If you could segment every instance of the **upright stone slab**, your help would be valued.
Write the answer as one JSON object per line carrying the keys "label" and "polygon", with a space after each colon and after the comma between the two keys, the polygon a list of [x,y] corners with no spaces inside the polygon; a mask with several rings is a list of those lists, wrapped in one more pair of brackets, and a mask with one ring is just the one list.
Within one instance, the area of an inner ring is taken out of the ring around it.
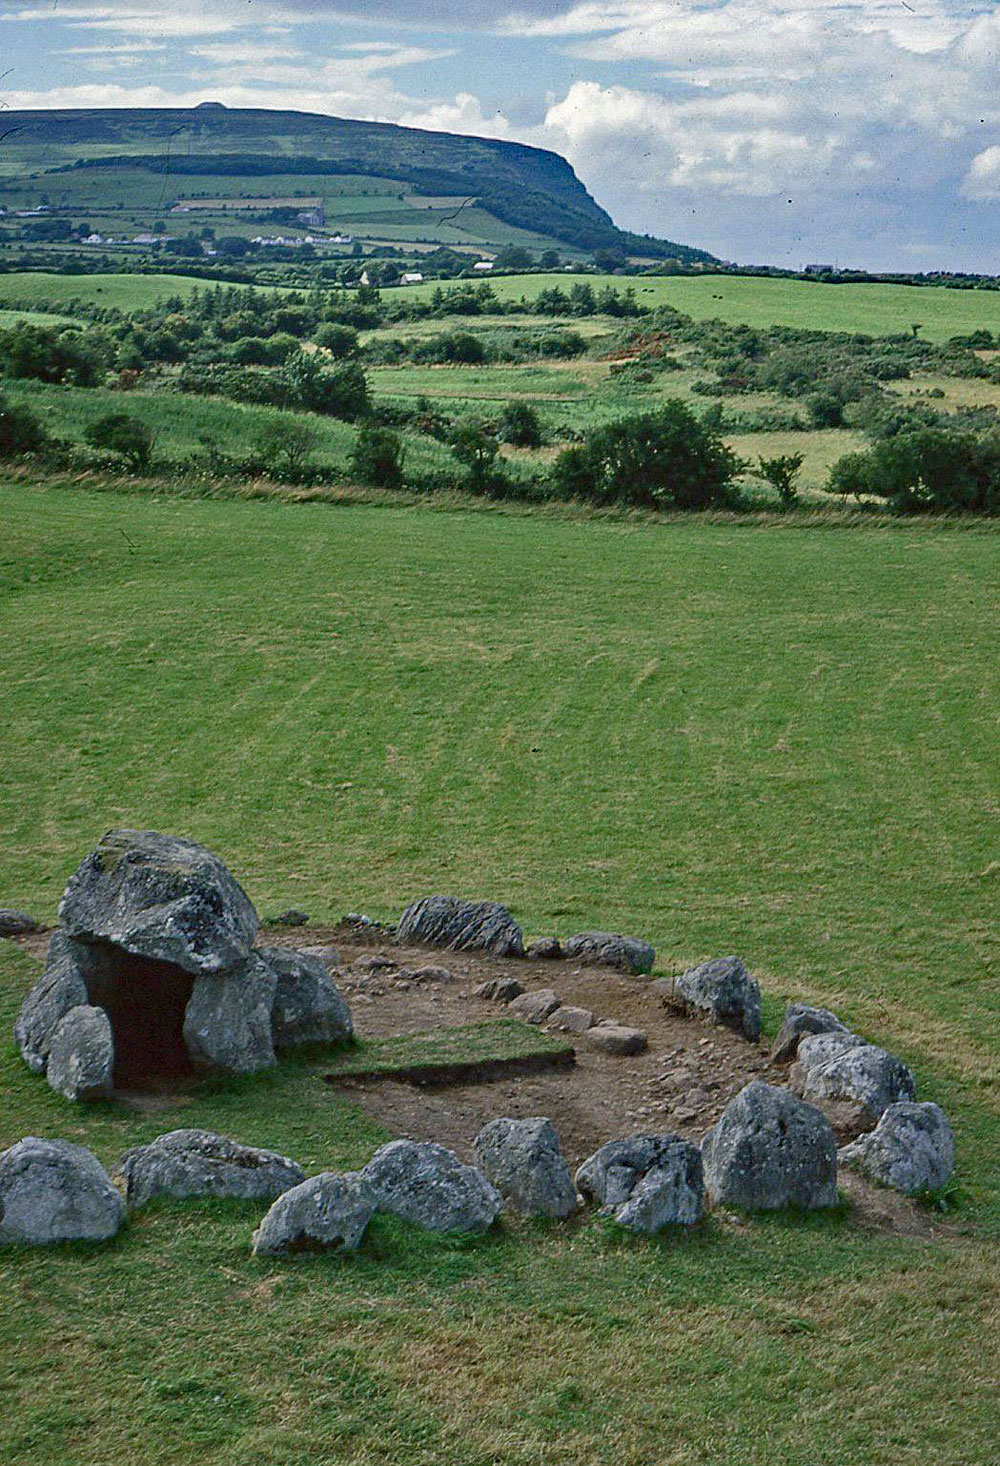
{"label": "upright stone slab", "polygon": [[28,1136],[0,1155],[0,1244],[42,1245],[75,1240],[104,1241],[116,1235],[125,1218],[125,1203],[96,1157],[82,1146]]}
{"label": "upright stone slab", "polygon": [[561,1152],[557,1133],[549,1120],[543,1117],[520,1119],[501,1117],[488,1122],[475,1139],[475,1152],[485,1174],[514,1210],[526,1215],[566,1218],[577,1206],[576,1190]]}
{"label": "upright stone slab", "polygon": [[361,1172],[339,1174],[326,1172],[305,1181],[282,1194],[273,1204],[253,1237],[253,1253],[258,1256],[285,1256],[301,1252],[350,1251],[357,1249],[375,1209],[375,1200]]}
{"label": "upright stone slab", "polygon": [[936,1104],[901,1101],[886,1107],[874,1130],[862,1136],[838,1152],[838,1160],[841,1165],[858,1171],[874,1181],[909,1195],[937,1191],[948,1182],[954,1167],[954,1141],[950,1125],[943,1111]]}
{"label": "upright stone slab", "polygon": [[272,1035],[271,1016],[277,982],[276,973],[254,953],[237,971],[221,975],[206,974],[196,979],[184,1018],[183,1032],[185,1044],[195,1068],[203,1072],[233,1075],[249,1074],[274,1065],[276,1061]]}
{"label": "upright stone slab", "polygon": [[499,1192],[478,1169],[463,1164],[453,1152],[436,1143],[396,1140],[382,1147],[363,1170],[362,1175],[373,1193],[379,1210],[393,1213],[413,1224],[435,1232],[453,1231],[471,1233],[483,1233],[494,1223],[502,1207],[503,1199]]}
{"label": "upright stone slab", "polygon": [[675,994],[693,1009],[703,1012],[715,1022],[733,1028],[755,1043],[759,1037],[761,1029],[760,988],[738,956],[728,956],[705,962],[684,972],[674,983]]}
{"label": "upright stone slab", "polygon": [[61,1021],[54,1033],[45,1075],[51,1087],[65,1098],[77,1102],[88,1102],[111,1098],[114,1086],[114,1046],[110,1021],[103,1009],[88,1005],[72,1008]]}
{"label": "upright stone slab", "polygon": [[116,1173],[124,1180],[127,1204],[136,1210],[158,1195],[178,1199],[207,1196],[270,1201],[304,1181],[305,1173],[296,1162],[275,1152],[245,1145],[215,1133],[196,1129],[180,1129],[160,1135],[148,1145],[131,1148],[119,1161]]}
{"label": "upright stone slab", "polygon": [[791,1205],[811,1209],[836,1205],[836,1140],[829,1122],[822,1112],[785,1090],[754,1080],[731,1101],[717,1124],[704,1136],[702,1151],[706,1189],[715,1203],[750,1211],[779,1209]]}
{"label": "upright stone slab", "polygon": [[33,1074],[45,1073],[53,1035],[62,1020],[71,1009],[89,1002],[88,990],[73,945],[62,932],[57,931],[51,939],[44,971],[25,999],[14,1027],[14,1036],[24,1060]]}
{"label": "upright stone slab", "polygon": [[331,1044],[347,1042],[353,1037],[352,1017],[348,1005],[321,958],[288,948],[266,947],[258,949],[258,956],[276,976],[276,985],[272,1007],[272,1029],[274,1046],[279,1052],[310,1044]]}
{"label": "upright stone slab", "polygon": [[638,938],[617,933],[590,931],[576,934],[561,942],[562,955],[565,959],[587,965],[606,965],[636,975],[651,973],[655,958],[655,949],[650,943]]}
{"label": "upright stone slab", "polygon": [[497,957],[523,957],[523,933],[506,908],[498,903],[485,901],[473,902],[441,895],[434,895],[411,903],[402,914],[397,929],[397,939],[400,944],[416,943],[458,950],[483,950]]}
{"label": "upright stone slab", "polygon": [[602,1214],[613,1215],[616,1221],[631,1230],[650,1235],[671,1224],[692,1225],[701,1220],[705,1203],[701,1155],[697,1147],[671,1133],[638,1134],[608,1142],[584,1161],[576,1175],[576,1186],[583,1196],[598,1203]]}

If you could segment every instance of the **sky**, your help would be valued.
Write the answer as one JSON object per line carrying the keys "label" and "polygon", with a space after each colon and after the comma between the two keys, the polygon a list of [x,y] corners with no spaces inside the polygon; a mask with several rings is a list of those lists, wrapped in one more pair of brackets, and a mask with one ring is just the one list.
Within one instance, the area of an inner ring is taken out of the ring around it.
{"label": "sky", "polygon": [[621,226],[709,249],[724,259],[796,267],[815,262],[874,269],[1000,271],[1000,6],[955,0],[622,0],[399,0],[176,0],[0,0],[0,108],[183,106],[210,100],[233,106],[281,107],[515,140],[558,151]]}

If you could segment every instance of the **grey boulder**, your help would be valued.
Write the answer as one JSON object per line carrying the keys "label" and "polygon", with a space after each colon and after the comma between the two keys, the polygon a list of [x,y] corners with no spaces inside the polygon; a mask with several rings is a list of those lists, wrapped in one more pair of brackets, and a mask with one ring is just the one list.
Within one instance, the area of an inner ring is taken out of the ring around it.
{"label": "grey boulder", "polygon": [[397,941],[403,945],[413,942],[458,950],[469,949],[486,951],[497,957],[523,957],[523,938],[521,930],[505,907],[495,902],[473,902],[436,894],[411,903],[402,914],[397,929]]}
{"label": "grey boulder", "polygon": [[82,1004],[70,1010],[60,1022],[53,1035],[46,1071],[47,1081],[55,1091],[71,1101],[86,1102],[109,1098],[114,1088],[114,1045],[111,1024],[105,1011],[101,1008]]}
{"label": "grey boulder", "polygon": [[379,1210],[397,1215],[406,1221],[435,1232],[455,1231],[469,1233],[483,1233],[492,1225],[502,1208],[503,1197],[479,1169],[464,1164],[453,1152],[436,1143],[395,1140],[379,1149],[362,1173],[373,1193]]}
{"label": "grey boulder", "polygon": [[804,1099],[816,1100],[847,1101],[859,1106],[876,1121],[892,1103],[914,1100],[915,1086],[912,1073],[897,1057],[876,1046],[865,1043],[852,1035],[829,1034],[801,1039],[793,1078],[798,1082]]}
{"label": "grey boulder", "polygon": [[780,1063],[789,1062],[795,1059],[801,1038],[805,1036],[836,1032],[846,1034],[848,1030],[838,1017],[828,1009],[801,1004],[790,1004],[786,1010],[781,1027],[773,1045],[770,1057],[772,1062]]}
{"label": "grey boulder", "polygon": [[558,939],[554,937],[538,939],[527,948],[526,955],[529,960],[557,960],[563,956],[562,948]]}
{"label": "grey boulder", "polygon": [[349,1007],[321,958],[288,948],[266,947],[258,950],[257,956],[275,974],[276,982],[271,1011],[274,1048],[281,1051],[307,1044],[333,1044],[349,1041],[353,1035],[353,1024]]}
{"label": "grey boulder", "polygon": [[674,993],[691,1007],[709,1015],[714,1022],[733,1028],[755,1043],[761,1032],[761,1011],[759,986],[738,956],[728,956],[705,962],[684,972],[674,983]]}
{"label": "grey boulder", "polygon": [[655,960],[655,948],[647,942],[637,938],[617,933],[590,931],[573,935],[561,943],[562,955],[565,959],[579,962],[584,965],[605,965],[637,975],[649,973]]}
{"label": "grey boulder", "polygon": [[39,929],[39,923],[28,914],[14,909],[6,908],[0,908],[0,937],[7,938],[31,934]]}
{"label": "grey boulder", "polygon": [[702,1218],[704,1201],[701,1155],[697,1147],[673,1134],[639,1134],[609,1142],[585,1160],[576,1173],[576,1187],[583,1196],[598,1203],[603,1214],[611,1215],[629,1229],[650,1234],[669,1224],[694,1224]]}
{"label": "grey boulder", "polygon": [[36,1245],[78,1240],[103,1241],[115,1236],[125,1219],[125,1203],[96,1157],[82,1146],[28,1136],[0,1155],[0,1244],[13,1243]]}
{"label": "grey boulder", "polygon": [[242,1144],[212,1132],[195,1129],[179,1129],[159,1136],[152,1143],[129,1150],[120,1160],[115,1173],[124,1180],[126,1200],[131,1208],[140,1208],[155,1196],[182,1198],[210,1196],[258,1200],[271,1200],[305,1180],[305,1173],[297,1163],[280,1154]]}
{"label": "grey boulder", "polygon": [[476,1156],[486,1176],[516,1211],[528,1215],[564,1218],[574,1211],[577,1205],[576,1190],[561,1152],[557,1134],[550,1121],[542,1117],[520,1119],[506,1118],[493,1119],[480,1131],[475,1141]]}
{"label": "grey boulder", "polygon": [[909,1195],[937,1190],[946,1184],[954,1169],[954,1141],[950,1125],[943,1111],[936,1104],[901,1101],[887,1106],[875,1128],[838,1152],[839,1164],[857,1170],[871,1179]]}
{"label": "grey boulder", "polygon": [[549,1029],[580,1034],[585,1033],[595,1026],[595,1017],[592,1011],[587,1009],[570,1005],[562,1005],[554,1011],[548,1023]]}
{"label": "grey boulder", "polygon": [[203,975],[196,979],[184,1016],[183,1033],[185,1046],[195,1068],[203,1072],[233,1075],[252,1073],[271,1066],[276,1062],[272,1033],[272,1009],[278,980],[276,973],[254,953],[238,970],[224,975]]}
{"label": "grey boulder", "polygon": [[194,975],[222,973],[246,961],[259,924],[257,913],[243,890],[216,856],[195,842],[157,832],[116,829],[108,832],[69,880],[58,911],[66,935],[86,943],[108,943],[131,954],[173,964]]}
{"label": "grey boulder", "polygon": [[351,1251],[357,1249],[375,1209],[375,1199],[360,1172],[339,1174],[327,1172],[311,1178],[284,1192],[273,1204],[253,1237],[253,1253],[258,1256],[280,1256],[302,1252]]}
{"label": "grey boulder", "polygon": [[522,993],[509,1002],[510,1011],[527,1023],[537,1025],[546,1021],[560,1006],[560,999],[552,989],[541,989]]}
{"label": "grey boulder", "polygon": [[612,1022],[605,1021],[586,1030],[584,1037],[590,1047],[600,1052],[615,1056],[630,1056],[644,1052],[648,1046],[648,1038],[644,1031]]}
{"label": "grey boulder", "polygon": [[507,1004],[525,992],[524,987],[518,980],[512,977],[497,977],[478,985],[474,990],[474,996]]}
{"label": "grey boulder", "polygon": [[89,1002],[87,986],[72,945],[63,933],[56,931],[51,940],[44,972],[25,998],[14,1027],[14,1036],[24,1060],[33,1074],[45,1073],[53,1035],[60,1022],[71,1009]]}
{"label": "grey boulder", "polygon": [[730,1102],[717,1124],[704,1136],[702,1152],[706,1188],[714,1202],[750,1211],[773,1210],[792,1205],[807,1209],[831,1206],[837,1203],[836,1175],[837,1153],[833,1130],[823,1113],[785,1090],[754,1080]]}

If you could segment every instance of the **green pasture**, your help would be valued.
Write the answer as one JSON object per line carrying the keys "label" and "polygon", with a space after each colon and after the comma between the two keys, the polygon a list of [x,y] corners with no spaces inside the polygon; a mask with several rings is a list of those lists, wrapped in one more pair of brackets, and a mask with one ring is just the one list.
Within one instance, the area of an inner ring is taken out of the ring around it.
{"label": "green pasture", "polygon": [[[254,1262],[248,1248],[262,1208],[242,1203],[158,1203],[135,1215],[114,1245],[0,1252],[0,1455],[13,1466],[238,1465],[589,1466],[982,1466],[995,1452],[997,1332],[996,856],[997,660],[988,634],[999,588],[995,533],[915,523],[845,530],[684,520],[657,524],[533,515],[144,498],[0,484],[0,609],[5,732],[0,751],[0,893],[51,922],[67,875],[110,824],[166,828],[207,842],[233,867],[265,915],[292,904],[326,920],[351,909],[393,918],[411,897],[437,889],[505,899],[531,935],[602,925],[651,937],[660,973],[718,952],[741,951],[762,979],[769,1032],[786,998],[821,1000],[914,1065],[920,1095],[944,1103],[956,1127],[959,1161],[950,1232],[930,1240],[864,1230],[847,1215],[710,1221],[692,1235],[626,1242],[591,1217],[567,1226],[509,1225],[476,1243],[429,1237],[379,1219],[357,1257]],[[11,943],[0,943],[0,1147],[30,1132],[85,1142],[109,1165],[129,1146],[178,1125],[207,1127],[296,1156],[310,1172],[360,1166],[388,1135],[322,1081],[337,1056],[304,1059],[240,1083],[206,1083],[152,1111],[115,1103],[73,1110],[19,1062],[9,1028],[38,966]]]}
{"label": "green pasture", "polygon": [[77,301],[116,308],[126,313],[150,308],[158,302],[172,295],[186,296],[197,290],[211,289],[211,282],[180,275],[164,274],[144,275],[121,273],[78,275],[41,271],[14,271],[0,274],[0,299],[6,304],[29,308],[40,299],[59,303]]}
{"label": "green pasture", "polygon": [[[499,276],[490,281],[499,300],[534,299],[540,291],[558,286],[567,291],[580,282],[599,290],[611,286],[620,291],[632,286],[640,303],[647,306],[669,305],[697,319],[718,319],[762,328],[780,325],[819,330],[879,334],[910,333],[913,323],[921,323],[921,335],[930,340],[943,340],[979,329],[1000,330],[1000,291],[873,284],[831,285],[795,280],[709,275],[629,278],[563,273]],[[406,289],[429,296],[436,286],[427,284]]]}

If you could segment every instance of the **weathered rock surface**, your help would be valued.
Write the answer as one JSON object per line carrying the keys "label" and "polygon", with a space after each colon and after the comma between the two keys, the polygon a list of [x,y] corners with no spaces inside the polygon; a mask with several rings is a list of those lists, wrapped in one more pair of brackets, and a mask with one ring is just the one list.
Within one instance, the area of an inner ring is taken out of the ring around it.
{"label": "weathered rock surface", "polygon": [[276,983],[271,1010],[272,1035],[275,1049],[281,1051],[307,1044],[331,1044],[349,1041],[353,1034],[352,1016],[348,1005],[321,958],[288,948],[266,947],[258,949],[257,955],[276,977]]}
{"label": "weathered rock surface", "polygon": [[117,1233],[125,1218],[125,1203],[95,1156],[85,1148],[66,1142],[27,1137],[0,1155],[0,1242],[37,1245],[74,1240],[107,1240]]}
{"label": "weathered rock surface", "polygon": [[186,1048],[195,1067],[201,1071],[235,1075],[255,1072],[276,1063],[272,1034],[272,1009],[278,980],[274,970],[254,953],[236,971],[220,975],[205,974],[197,978],[184,1016],[183,1033]]}
{"label": "weathered rock surface", "polygon": [[497,957],[521,957],[523,953],[522,931],[505,907],[495,902],[471,902],[452,897],[435,895],[411,903],[403,913],[397,927],[397,939],[401,945],[417,943],[460,950],[467,949],[484,950]]}
{"label": "weathered rock surface", "polygon": [[638,975],[650,972],[655,960],[655,949],[648,942],[623,934],[592,931],[575,934],[561,943],[563,957],[572,961],[577,961],[584,965],[605,965]]}
{"label": "weathered rock surface", "polygon": [[295,908],[289,908],[276,915],[272,920],[272,924],[290,927],[299,927],[307,924],[310,920],[309,915]]}
{"label": "weathered rock surface", "polygon": [[542,1024],[561,1004],[558,996],[552,989],[539,989],[523,993],[509,1002],[510,1010],[523,1020],[531,1024]]}
{"label": "weathered rock surface", "polygon": [[562,948],[558,939],[554,937],[538,939],[527,948],[526,955],[529,960],[557,960],[563,956]]}
{"label": "weathered rock surface", "polygon": [[39,923],[27,913],[9,908],[0,908],[0,937],[5,938],[31,934],[39,929]]}
{"label": "weathered rock surface", "polygon": [[503,1003],[509,1003],[515,998],[519,997],[525,990],[522,984],[516,979],[512,977],[497,977],[478,985],[474,990],[474,996]]}
{"label": "weathered rock surface", "polygon": [[770,1057],[772,1062],[781,1063],[794,1061],[801,1037],[834,1032],[846,1034],[848,1030],[838,1017],[828,1009],[801,1004],[790,1004],[786,1010],[781,1027],[773,1045]]}
{"label": "weathered rock surface", "polygon": [[633,1230],[651,1233],[670,1223],[693,1224],[701,1219],[704,1202],[701,1155],[697,1147],[672,1134],[639,1134],[609,1142],[585,1160],[576,1173],[576,1186],[582,1195],[598,1204],[603,1214],[613,1214],[621,1224]]}
{"label": "weathered rock surface", "polygon": [[359,1246],[375,1208],[375,1199],[360,1172],[339,1174],[327,1172],[311,1178],[284,1192],[273,1204],[253,1237],[253,1253],[258,1256],[278,1256],[297,1253],[333,1250],[354,1250]]}
{"label": "weathered rock surface", "polygon": [[714,1202],[747,1210],[772,1210],[792,1205],[807,1209],[836,1205],[836,1144],[833,1130],[822,1112],[783,1089],[754,1080],[731,1101],[719,1121],[702,1140],[705,1186]]}
{"label": "weathered rock surface", "polygon": [[754,1042],[760,1037],[761,1015],[759,986],[739,957],[729,956],[708,961],[686,971],[674,981],[675,995],[691,1007],[707,1014],[716,1022],[732,1028]]}
{"label": "weathered rock surface", "polygon": [[14,1036],[24,1060],[34,1074],[44,1073],[53,1036],[60,1022],[71,1009],[89,1002],[88,991],[72,945],[62,932],[56,932],[52,937],[44,972],[25,998],[14,1028]]}
{"label": "weathered rock surface", "polygon": [[515,1210],[524,1214],[564,1218],[573,1212],[577,1205],[576,1190],[561,1151],[557,1134],[550,1121],[542,1117],[518,1119],[504,1117],[492,1120],[480,1131],[475,1141],[475,1153],[486,1176]]}
{"label": "weathered rock surface", "polygon": [[634,1055],[645,1051],[648,1046],[648,1038],[645,1031],[611,1022],[603,1022],[588,1029],[585,1033],[585,1038],[588,1045],[597,1051],[618,1056]]}
{"label": "weathered rock surface", "polygon": [[548,1026],[555,1030],[576,1033],[584,1033],[595,1026],[595,1016],[591,1010],[564,1004],[555,1010],[548,1021]]}
{"label": "weathered rock surface", "polygon": [[248,897],[218,858],[195,842],[154,832],[116,829],[107,833],[70,879],[58,911],[66,935],[86,943],[109,943],[131,954],[173,964],[192,974],[221,974],[245,962],[258,928],[258,916]]}
{"label": "weathered rock surface", "polygon": [[455,974],[448,968],[433,964],[427,964],[418,968],[410,970],[407,975],[410,981],[419,984],[440,984],[454,982]]}
{"label": "weathered rock surface", "polygon": [[937,1190],[946,1184],[954,1169],[954,1141],[950,1125],[944,1112],[936,1104],[901,1101],[885,1108],[875,1129],[837,1152],[840,1164],[859,1171],[871,1179],[909,1195]]}
{"label": "weathered rock surface", "polygon": [[395,1140],[379,1149],[361,1174],[373,1192],[379,1210],[393,1213],[413,1224],[435,1232],[454,1231],[472,1233],[482,1233],[492,1225],[501,1210],[503,1199],[491,1182],[476,1168],[463,1164],[453,1152],[436,1143]]}
{"label": "weathered rock surface", "polygon": [[154,1197],[163,1196],[177,1199],[206,1196],[269,1201],[301,1183],[306,1175],[299,1165],[285,1156],[239,1143],[215,1133],[196,1129],[180,1129],[160,1135],[150,1144],[131,1149],[120,1159],[115,1173],[124,1180],[127,1205],[133,1209],[141,1207]]}
{"label": "weathered rock surface", "polygon": [[113,1092],[115,1052],[111,1024],[103,1008],[82,1005],[71,1009],[60,1022],[53,1035],[47,1063],[46,1075],[49,1085],[69,1101],[86,1102],[109,1098]]}
{"label": "weathered rock surface", "polygon": [[806,1100],[850,1101],[863,1107],[873,1119],[878,1119],[891,1104],[915,1099],[915,1086],[912,1073],[897,1057],[880,1048],[859,1041],[838,1045],[836,1041],[845,1036],[834,1034],[801,1039],[793,1077]]}

